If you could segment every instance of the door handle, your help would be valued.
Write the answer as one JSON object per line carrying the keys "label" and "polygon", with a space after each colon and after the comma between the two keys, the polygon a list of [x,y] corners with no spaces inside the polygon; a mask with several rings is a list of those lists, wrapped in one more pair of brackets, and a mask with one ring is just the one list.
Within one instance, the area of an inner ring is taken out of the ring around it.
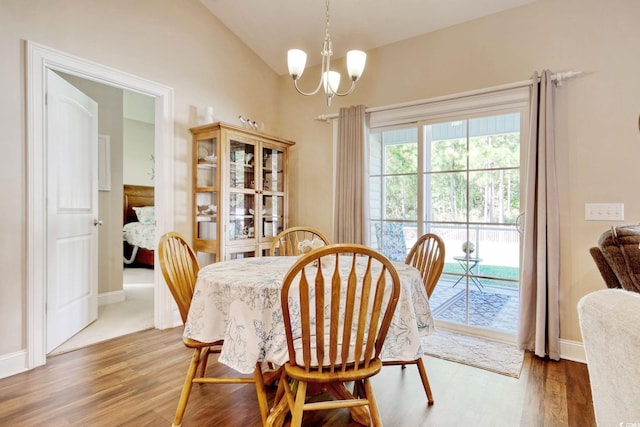
{"label": "door handle", "polygon": [[102,220],[94,219],[93,221],[93,225],[96,226],[101,226],[103,225],[103,221]]}

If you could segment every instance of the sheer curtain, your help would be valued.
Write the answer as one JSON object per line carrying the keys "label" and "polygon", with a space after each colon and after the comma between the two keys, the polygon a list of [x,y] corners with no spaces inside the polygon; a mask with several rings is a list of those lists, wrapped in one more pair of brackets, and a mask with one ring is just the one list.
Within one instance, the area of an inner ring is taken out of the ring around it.
{"label": "sheer curtain", "polygon": [[545,70],[540,77],[536,71],[533,76],[530,115],[530,141],[527,161],[524,193],[523,256],[521,273],[520,312],[518,343],[521,349],[533,350],[536,356],[559,360],[559,314],[558,301],[559,279],[559,222],[554,131],[554,88],[551,71]]}
{"label": "sheer curtain", "polygon": [[368,130],[367,117],[365,111],[366,107],[362,105],[340,108],[339,117],[336,156],[336,185],[334,209],[334,243],[351,243],[368,244],[368,165]]}

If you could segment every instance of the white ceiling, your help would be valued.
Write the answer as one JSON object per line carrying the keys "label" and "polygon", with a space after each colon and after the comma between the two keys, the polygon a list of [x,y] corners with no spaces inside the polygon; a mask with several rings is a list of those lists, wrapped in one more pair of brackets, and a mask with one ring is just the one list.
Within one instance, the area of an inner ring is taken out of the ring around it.
{"label": "white ceiling", "polygon": [[[536,1],[535,0],[335,0],[330,5],[330,33],[333,44],[334,58],[344,57],[347,51],[353,49],[368,50],[406,39]],[[200,0],[206,7],[275,71],[279,74],[287,74],[286,57],[289,48],[300,48],[308,53],[307,65],[319,64],[321,58],[320,53],[325,30],[325,0]]]}

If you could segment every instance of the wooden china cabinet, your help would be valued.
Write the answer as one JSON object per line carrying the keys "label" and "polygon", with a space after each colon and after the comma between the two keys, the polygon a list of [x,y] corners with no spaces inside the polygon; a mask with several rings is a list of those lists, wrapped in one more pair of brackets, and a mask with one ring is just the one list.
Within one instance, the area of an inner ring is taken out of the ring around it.
{"label": "wooden china cabinet", "polygon": [[200,261],[205,264],[224,260],[268,255],[272,239],[287,226],[288,214],[288,149],[294,142],[224,123],[214,123],[189,129],[193,135],[193,170],[192,197],[193,245]]}

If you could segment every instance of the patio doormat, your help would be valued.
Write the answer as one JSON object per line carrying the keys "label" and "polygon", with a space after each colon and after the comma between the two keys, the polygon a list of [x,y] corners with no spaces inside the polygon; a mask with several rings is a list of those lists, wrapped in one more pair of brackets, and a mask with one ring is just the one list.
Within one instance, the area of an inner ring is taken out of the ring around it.
{"label": "patio doormat", "polygon": [[[497,294],[495,293],[470,290],[469,319],[469,325],[481,327],[491,327],[493,321],[507,303],[511,297],[507,295]],[[458,323],[466,323],[466,291],[462,290],[460,292],[433,310],[433,314],[435,318]]]}
{"label": "patio doormat", "polygon": [[513,345],[478,338],[442,330],[438,330],[434,333],[422,338],[422,344],[426,355],[435,357],[483,369],[519,379],[522,368],[524,356],[524,352]]}

